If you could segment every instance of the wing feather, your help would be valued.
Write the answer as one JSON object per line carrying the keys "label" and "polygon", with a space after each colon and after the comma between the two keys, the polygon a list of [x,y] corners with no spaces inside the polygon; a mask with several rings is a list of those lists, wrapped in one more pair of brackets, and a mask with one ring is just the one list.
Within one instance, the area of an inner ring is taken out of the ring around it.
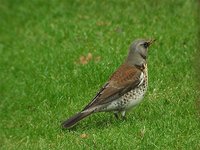
{"label": "wing feather", "polygon": [[141,83],[141,79],[140,77],[143,73],[141,70],[136,67],[125,65],[121,65],[117,71],[111,76],[108,82],[104,85],[93,99],[83,110],[85,110],[94,106],[101,105],[112,102],[113,100],[117,99],[127,92],[131,90]]}

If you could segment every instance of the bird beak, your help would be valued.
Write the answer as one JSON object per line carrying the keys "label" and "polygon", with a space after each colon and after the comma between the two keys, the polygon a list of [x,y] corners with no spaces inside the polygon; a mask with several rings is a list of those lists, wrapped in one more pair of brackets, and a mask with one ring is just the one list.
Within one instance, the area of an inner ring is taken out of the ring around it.
{"label": "bird beak", "polygon": [[152,39],[148,41],[148,44],[149,46],[156,41],[156,39]]}

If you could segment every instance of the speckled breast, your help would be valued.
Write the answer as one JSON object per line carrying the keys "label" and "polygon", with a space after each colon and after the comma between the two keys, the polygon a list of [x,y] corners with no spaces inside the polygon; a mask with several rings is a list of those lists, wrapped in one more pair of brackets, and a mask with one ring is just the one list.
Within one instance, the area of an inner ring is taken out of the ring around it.
{"label": "speckled breast", "polygon": [[147,90],[148,82],[148,75],[147,68],[145,67],[143,79],[143,82],[137,87],[125,94],[120,98],[121,108],[125,109],[129,109],[133,107],[142,101]]}
{"label": "speckled breast", "polygon": [[142,101],[143,98],[147,90],[148,80],[148,76],[147,67],[144,68],[141,80],[142,82],[136,87],[122,96],[118,99],[112,102],[108,105],[106,107],[102,107],[100,111],[114,111],[119,110],[117,111],[125,110],[129,109],[133,107]]}

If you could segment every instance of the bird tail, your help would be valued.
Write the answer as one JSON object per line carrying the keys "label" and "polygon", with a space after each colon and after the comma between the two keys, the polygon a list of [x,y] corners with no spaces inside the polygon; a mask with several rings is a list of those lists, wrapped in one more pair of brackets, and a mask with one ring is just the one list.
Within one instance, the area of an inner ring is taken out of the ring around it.
{"label": "bird tail", "polygon": [[78,122],[91,114],[93,113],[91,112],[79,112],[79,113],[73,116],[67,120],[62,123],[62,127],[65,128],[70,128],[71,127]]}

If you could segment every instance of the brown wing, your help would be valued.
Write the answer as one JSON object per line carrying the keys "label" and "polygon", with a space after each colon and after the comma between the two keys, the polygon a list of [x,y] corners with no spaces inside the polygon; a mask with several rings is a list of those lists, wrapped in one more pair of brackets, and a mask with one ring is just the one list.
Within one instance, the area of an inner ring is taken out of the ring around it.
{"label": "brown wing", "polygon": [[125,65],[121,65],[117,71],[110,77],[110,79],[102,88],[97,94],[94,98],[83,110],[85,110],[90,107],[91,107],[108,103],[118,98],[135,87],[140,83],[140,76],[142,72],[138,68],[131,66]]}

